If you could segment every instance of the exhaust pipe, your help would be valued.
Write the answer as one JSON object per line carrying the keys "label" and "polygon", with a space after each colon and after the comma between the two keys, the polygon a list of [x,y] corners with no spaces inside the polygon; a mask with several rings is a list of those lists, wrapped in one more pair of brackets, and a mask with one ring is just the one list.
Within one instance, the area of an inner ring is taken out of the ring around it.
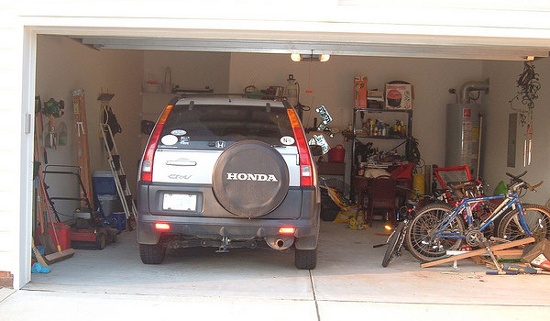
{"label": "exhaust pipe", "polygon": [[284,250],[289,248],[293,245],[294,241],[294,237],[292,236],[288,236],[278,235],[276,236],[270,236],[265,238],[266,243],[272,248],[276,250]]}

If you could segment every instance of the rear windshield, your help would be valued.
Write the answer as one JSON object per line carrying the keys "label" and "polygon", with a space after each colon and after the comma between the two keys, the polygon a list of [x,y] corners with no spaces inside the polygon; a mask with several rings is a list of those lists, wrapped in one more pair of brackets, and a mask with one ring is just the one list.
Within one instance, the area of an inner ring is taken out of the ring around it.
{"label": "rear windshield", "polygon": [[160,144],[167,148],[202,148],[215,147],[213,143],[221,141],[227,146],[233,142],[250,139],[262,141],[271,145],[292,145],[294,141],[292,128],[285,107],[247,106],[207,105],[194,105],[190,111],[189,105],[175,105],[166,122],[162,132]]}

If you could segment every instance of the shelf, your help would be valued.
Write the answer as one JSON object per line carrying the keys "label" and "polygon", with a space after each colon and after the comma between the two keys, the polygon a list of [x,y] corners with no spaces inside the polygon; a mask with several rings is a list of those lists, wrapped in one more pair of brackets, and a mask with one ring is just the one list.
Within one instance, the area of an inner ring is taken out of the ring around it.
{"label": "shelf", "polygon": [[394,112],[407,113],[412,113],[413,110],[411,109],[385,109],[367,108],[354,108],[355,112],[377,113],[384,113],[388,112],[390,113]]}
{"label": "shelf", "polygon": [[369,139],[384,139],[393,140],[406,139],[409,137],[405,136],[391,136],[393,135],[387,136],[374,136],[356,132],[355,135],[356,138]]}
{"label": "shelf", "polygon": [[[352,149],[352,172],[358,169],[359,153],[356,149],[356,142],[360,141],[361,143],[377,141],[376,147],[389,147],[382,141],[404,141],[412,136],[412,116],[413,114],[411,109],[383,109],[365,108],[357,109],[355,108],[353,113],[352,130],[351,138],[353,142]],[[374,128],[377,128],[376,133],[388,133],[388,135],[368,135],[373,133],[368,128],[363,126],[366,119],[379,120],[384,123],[389,124],[392,122],[388,119],[398,115],[395,114],[399,113],[400,116],[396,117],[398,121],[402,122],[406,126],[405,129],[397,129],[397,131],[390,129],[394,126],[386,126],[378,127],[380,123],[378,121]],[[405,150],[402,155],[409,155],[408,145],[405,145]],[[378,117],[379,114],[394,115],[392,116],[384,117],[382,116]],[[364,113],[371,115],[368,117],[364,116],[360,113]],[[361,114],[361,118],[357,115]],[[403,145],[402,143],[397,146]]]}

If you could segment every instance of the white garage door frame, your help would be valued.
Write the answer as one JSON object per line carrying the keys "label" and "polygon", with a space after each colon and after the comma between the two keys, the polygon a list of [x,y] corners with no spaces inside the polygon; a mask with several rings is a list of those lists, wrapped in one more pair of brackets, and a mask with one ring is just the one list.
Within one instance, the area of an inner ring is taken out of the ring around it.
{"label": "white garage door frame", "polygon": [[[86,17],[76,17],[69,12],[60,17],[52,12],[44,11],[37,15],[39,8],[35,8],[34,13],[22,16],[22,29],[23,45],[21,95],[17,100],[21,102],[22,128],[20,170],[19,213],[21,213],[17,226],[18,253],[14,255],[17,261],[14,267],[14,286],[17,290],[30,281],[30,249],[32,205],[33,126],[37,35],[41,34],[73,36],[96,46],[143,49],[228,51],[233,52],[307,52],[311,50],[326,51],[333,54],[351,55],[400,56],[439,58],[450,58],[454,57],[505,60],[523,60],[530,56],[547,56],[550,36],[550,19],[541,20],[540,12],[532,12],[538,24],[532,26],[531,32],[527,34],[525,26],[505,28],[484,25],[477,28],[450,25],[443,29],[433,25],[427,26],[401,24],[388,29],[389,26],[376,21],[366,24],[354,22],[339,23],[322,21],[318,15],[307,21],[301,21],[297,18],[291,21],[278,20],[260,21],[262,17],[239,20],[220,19],[216,16],[181,19],[160,14],[154,18],[152,13],[143,13],[138,17],[102,17],[100,13]],[[486,36],[468,36],[468,34],[482,34]],[[108,45],[108,41],[120,43]],[[182,38],[189,47],[182,44]],[[356,30],[371,30],[361,32]]]}

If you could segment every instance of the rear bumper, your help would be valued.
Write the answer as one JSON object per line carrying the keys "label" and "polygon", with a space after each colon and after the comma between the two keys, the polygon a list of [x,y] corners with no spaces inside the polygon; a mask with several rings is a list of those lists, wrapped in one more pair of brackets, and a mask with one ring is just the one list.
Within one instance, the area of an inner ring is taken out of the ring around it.
{"label": "rear bumper", "polygon": [[[157,244],[164,235],[191,237],[220,240],[225,237],[231,240],[246,240],[259,239],[280,235],[279,231],[280,227],[293,227],[297,229],[294,234],[295,240],[294,244],[297,249],[309,250],[317,248],[320,222],[320,198],[317,190],[290,190],[286,201],[276,210],[262,217],[256,218],[238,218],[220,207],[216,208],[217,202],[212,199],[206,199],[199,213],[164,213],[159,210],[158,198],[152,195],[159,195],[159,186],[152,187],[145,184],[139,184],[138,191],[137,240],[139,244]],[[170,230],[160,231],[155,228],[155,224],[161,222],[170,224]],[[200,192],[200,188],[196,191]]]}
{"label": "rear bumper", "polygon": [[[316,249],[319,231],[319,225],[317,221],[313,223],[296,221],[288,222],[281,221],[267,222],[255,221],[257,222],[247,222],[247,224],[230,222],[206,222],[184,223],[168,222],[160,220],[153,222],[148,222],[138,221],[137,228],[137,239],[139,244],[157,244],[163,234],[168,234],[219,240],[226,237],[230,240],[249,240],[280,235],[279,228],[284,227],[292,227],[296,228],[294,235],[296,240],[295,246],[300,249]],[[161,232],[155,229],[155,222],[169,223],[170,230]]]}

